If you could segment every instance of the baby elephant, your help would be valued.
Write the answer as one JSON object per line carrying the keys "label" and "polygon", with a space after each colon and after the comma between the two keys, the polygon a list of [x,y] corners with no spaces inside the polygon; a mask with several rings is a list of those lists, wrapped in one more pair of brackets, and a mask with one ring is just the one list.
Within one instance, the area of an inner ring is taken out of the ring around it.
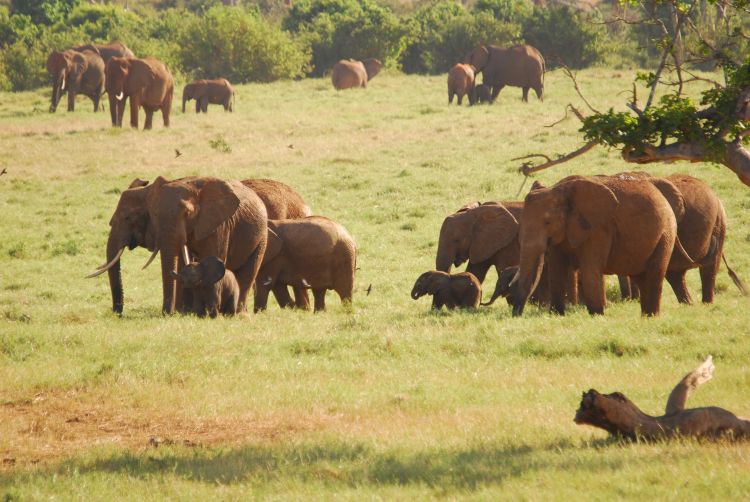
{"label": "baby elephant", "polygon": [[474,91],[476,104],[491,104],[491,89],[488,85],[484,84],[480,84],[475,86]]}
{"label": "baby elephant", "polygon": [[410,296],[415,300],[426,294],[433,295],[432,308],[438,310],[445,306],[449,309],[460,308],[478,308],[481,298],[481,286],[478,280],[473,274],[466,272],[454,274],[434,270],[423,273],[416,281]]}
{"label": "baby elephant", "polygon": [[207,310],[210,318],[215,318],[219,312],[225,315],[233,315],[237,313],[239,294],[239,286],[233,272],[225,268],[224,262],[215,256],[210,256],[198,262],[194,262],[182,268],[179,273],[172,272],[173,276],[181,282],[184,286],[192,291],[193,301],[193,310],[199,317],[204,317]]}

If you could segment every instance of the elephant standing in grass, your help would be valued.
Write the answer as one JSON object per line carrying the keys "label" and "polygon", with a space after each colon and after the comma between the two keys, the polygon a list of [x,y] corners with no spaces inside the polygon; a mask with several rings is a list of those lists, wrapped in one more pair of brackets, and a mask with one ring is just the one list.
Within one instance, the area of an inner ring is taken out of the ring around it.
{"label": "elephant standing in grass", "polygon": [[346,60],[342,59],[335,64],[332,71],[332,81],[333,87],[337,90],[341,90],[356,87],[362,87],[366,88],[369,81],[377,75],[381,70],[383,65],[378,59],[367,59],[363,61],[359,61],[352,59]]}
{"label": "elephant standing in grass", "polygon": [[219,104],[223,106],[226,111],[232,112],[234,107],[234,90],[230,83],[225,79],[217,79],[215,80],[199,80],[185,85],[182,98],[182,112],[185,113],[186,107],[186,102],[192,99],[196,101],[195,109],[197,114],[201,112],[207,113],[208,104]]}
{"label": "elephant standing in grass", "polygon": [[475,89],[476,101],[477,104],[490,104],[492,101],[491,93],[491,89],[488,85],[484,84],[475,85]]}
{"label": "elephant standing in grass", "polygon": [[416,300],[427,294],[433,296],[432,309],[439,310],[444,306],[448,309],[463,308],[475,309],[479,306],[481,299],[481,286],[478,280],[473,274],[465,272],[454,274],[434,270],[422,273],[416,281],[411,292],[412,299]]}
{"label": "elephant standing in grass", "polygon": [[470,105],[474,104],[476,100],[475,91],[475,69],[470,65],[460,63],[455,65],[449,70],[447,83],[448,87],[448,94],[449,104],[451,104],[455,95],[457,98],[457,104],[461,106],[463,97],[467,96]]}
{"label": "elephant standing in grass", "polygon": [[103,59],[105,66],[112,57],[134,58],[135,57],[132,51],[122,43],[116,42],[108,44],[85,44],[72,49],[76,51],[82,51],[89,50],[98,54]]}
{"label": "elephant standing in grass", "polygon": [[202,318],[207,314],[214,319],[219,313],[226,315],[233,315],[237,313],[239,297],[239,285],[233,272],[226,269],[224,262],[215,256],[209,256],[199,262],[194,262],[182,267],[179,273],[173,271],[173,276],[187,288],[191,290],[193,303],[192,311]]}
{"label": "elephant standing in grass", "polygon": [[112,57],[106,66],[106,89],[109,96],[110,111],[113,126],[121,128],[126,101],[130,98],[130,123],[133,128],[138,128],[138,118],[139,108],[143,107],[146,113],[144,129],[151,129],[152,125],[153,115],[156,110],[161,110],[165,127],[169,127],[169,122],[174,89],[174,84],[172,76],[165,64],[157,59],[151,58],[139,59],[116,57]]}
{"label": "elephant standing in grass", "polygon": [[278,285],[291,286],[298,288],[308,288],[313,290],[315,312],[325,310],[325,296],[328,289],[336,290],[343,304],[350,304],[352,300],[356,265],[356,243],[343,226],[327,218],[319,216],[312,216],[307,218],[292,220],[272,220],[268,222],[268,245],[256,285],[255,298],[255,311],[266,310],[268,292]]}
{"label": "elephant standing in grass", "polygon": [[97,53],[86,50],[81,52],[72,50],[61,52],[56,51],[51,53],[47,60],[47,69],[52,82],[52,92],[50,110],[51,114],[55,112],[63,93],[67,90],[68,96],[68,102],[67,111],[74,111],[76,94],[80,93],[90,98],[94,104],[94,111],[98,112],[100,98],[104,91],[105,83],[104,63],[102,59]]}
{"label": "elephant standing in grass", "polygon": [[528,89],[534,89],[539,99],[543,101],[544,87],[545,59],[537,49],[529,45],[520,45],[509,48],[503,48],[491,45],[483,45],[476,47],[464,57],[463,63],[473,65],[476,69],[476,73],[483,73],[483,83],[491,87],[491,101],[494,102],[502,88],[506,86],[522,87],[523,92],[523,101],[528,102]]}

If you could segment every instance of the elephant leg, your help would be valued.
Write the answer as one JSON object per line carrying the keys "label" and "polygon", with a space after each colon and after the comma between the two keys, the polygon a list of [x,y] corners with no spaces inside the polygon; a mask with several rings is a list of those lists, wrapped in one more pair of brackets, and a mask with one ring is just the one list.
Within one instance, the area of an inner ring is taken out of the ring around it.
{"label": "elephant leg", "polygon": [[[256,281],[254,295],[254,313],[266,310],[267,306],[268,296],[270,290],[268,286],[263,285]],[[240,311],[238,306],[237,312]]]}
{"label": "elephant leg", "polygon": [[190,313],[191,309],[191,305],[195,305],[197,300],[199,300],[198,295],[195,295],[192,289],[188,288],[178,287],[176,292],[175,299],[175,303],[177,308],[180,313],[185,314]]}
{"label": "elephant leg", "polygon": [[534,87],[535,92],[539,100],[543,102],[544,100],[543,88],[543,84],[537,85],[539,86]]}
{"label": "elephant leg", "polygon": [[195,103],[195,112],[196,114],[200,113],[201,109],[200,104],[200,102],[198,98],[196,98]]}
{"label": "elephant leg", "polygon": [[453,99],[454,95],[455,94],[451,91],[449,91],[448,94],[449,102],[448,100],[449,105],[452,104]]}
{"label": "elephant leg", "polygon": [[603,314],[606,304],[604,275],[599,267],[582,267],[579,273],[581,280],[584,298],[589,314],[594,315]]}
{"label": "elephant leg", "polygon": [[628,300],[632,299],[631,292],[631,281],[629,277],[625,275],[618,275],[618,282],[622,300]]}
{"label": "elephant leg", "polygon": [[208,98],[206,97],[205,97],[201,99],[201,110],[203,113],[207,113],[208,102]]}
{"label": "elephant leg", "polygon": [[459,106],[463,105],[462,104],[463,95],[459,93],[457,95],[457,105]]}
{"label": "elephant leg", "polygon": [[314,312],[322,311],[325,310],[325,302],[326,288],[313,288],[314,304]]}
{"label": "elephant leg", "polygon": [[684,270],[680,271],[668,271],[665,276],[668,282],[672,288],[676,296],[679,303],[692,304],[692,299],[686,284],[685,277],[687,271]]}
{"label": "elephant leg", "polygon": [[131,96],[130,101],[130,124],[132,128],[138,129],[138,117],[140,105],[140,101],[135,96]]}
{"label": "elephant leg", "polygon": [[[561,252],[553,248],[547,252],[546,262],[547,276],[548,278],[546,286],[549,292],[550,311],[562,315],[565,313],[565,292],[568,281],[569,270],[569,259]],[[544,286],[540,282],[537,286],[537,288]]]}
{"label": "elephant leg", "polygon": [[93,97],[92,96],[92,100],[94,104],[94,111],[95,113],[99,112],[100,99],[101,95],[99,93],[95,93]]}
{"label": "elephant leg", "polygon": [[155,109],[149,106],[144,106],[145,114],[145,119],[144,130],[148,130],[152,129],[153,117]]}
{"label": "elephant leg", "polygon": [[713,254],[708,262],[705,262],[700,266],[699,271],[701,280],[702,296],[702,303],[712,303],[714,295],[716,278],[721,262],[721,257],[723,253],[723,237],[721,244],[716,246]]}
{"label": "elephant leg", "polygon": [[640,300],[640,289],[638,285],[638,284],[633,281],[631,281],[630,288],[631,298],[634,300]]}
{"label": "elephant leg", "polygon": [[295,300],[295,307],[299,309],[306,310],[310,310],[310,305],[308,293],[306,288],[298,288],[293,288]]}
{"label": "elephant leg", "polygon": [[528,102],[528,97],[529,87],[523,87],[522,90],[522,101],[524,102]]}
{"label": "elephant leg", "polygon": [[[469,262],[467,266],[465,271],[473,274],[477,278],[480,283],[483,283],[486,277],[488,271],[492,263],[489,260],[484,262],[478,263],[473,263]],[[503,269],[504,270],[505,266],[495,264],[498,276],[499,276]]]}
{"label": "elephant leg", "polygon": [[272,288],[273,294],[281,309],[294,306],[289,294],[287,286],[278,282]]}
{"label": "elephant leg", "polygon": [[[125,109],[126,103],[124,97],[123,100],[117,101],[116,100],[117,116],[117,121],[116,126],[118,127],[122,127],[123,117]],[[137,120],[137,111],[136,113],[136,122]]]}
{"label": "elephant leg", "polygon": [[69,90],[68,93],[68,102],[67,111],[69,112],[74,112],[76,94],[71,90]]}
{"label": "elephant leg", "polygon": [[496,86],[492,86],[492,92],[491,96],[490,103],[494,103],[498,96],[504,85],[500,85]]}
{"label": "elephant leg", "polygon": [[674,246],[674,242],[670,241],[663,237],[657,245],[654,251],[645,266],[645,271],[642,275],[642,279],[639,281],[641,309],[642,315],[650,316],[657,315],[660,310],[660,304],[663,284],[668,265]]}
{"label": "elephant leg", "polygon": [[566,282],[566,294],[568,303],[572,305],[579,305],[579,291],[580,275],[579,271],[568,262],[568,266]]}
{"label": "elephant leg", "polygon": [[[262,261],[266,248],[266,242],[262,241],[256,248],[242,267],[234,272],[240,287],[238,306],[237,312],[246,312],[247,308],[247,297],[250,289],[255,283]],[[266,286],[257,283],[256,290]],[[268,293],[266,291],[266,303]],[[263,308],[266,308],[264,303]]]}

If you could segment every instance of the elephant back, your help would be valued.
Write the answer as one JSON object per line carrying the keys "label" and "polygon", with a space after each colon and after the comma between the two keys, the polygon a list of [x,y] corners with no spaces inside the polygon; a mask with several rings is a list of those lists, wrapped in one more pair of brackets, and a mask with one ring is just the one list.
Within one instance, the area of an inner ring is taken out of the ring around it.
{"label": "elephant back", "polygon": [[275,180],[267,179],[248,179],[241,182],[245,185],[255,191],[265,205],[268,214],[268,218],[275,220],[304,218],[311,215],[311,211],[300,194],[284,183]]}
{"label": "elephant back", "polygon": [[[489,81],[496,81],[504,85],[534,88],[542,84],[545,68],[544,60],[538,50],[528,45],[521,45],[505,49],[493,47],[487,69],[492,69],[492,74]],[[486,76],[489,71],[485,70]]]}
{"label": "elephant back", "polygon": [[359,87],[367,82],[367,75],[364,66],[362,62],[350,59],[346,60],[342,59],[335,64],[332,71],[332,83],[335,89],[340,90],[355,87]]}

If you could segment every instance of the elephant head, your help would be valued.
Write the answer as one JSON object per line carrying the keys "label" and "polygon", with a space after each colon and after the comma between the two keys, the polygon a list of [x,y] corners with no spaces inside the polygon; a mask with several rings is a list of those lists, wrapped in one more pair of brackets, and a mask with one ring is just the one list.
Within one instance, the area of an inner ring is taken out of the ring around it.
{"label": "elephant head", "polygon": [[[480,304],[483,306],[488,306],[493,304],[498,297],[508,297],[511,293],[511,288],[515,285],[515,281],[519,268],[518,266],[511,266],[513,267],[508,267],[502,270],[498,278],[494,292],[489,301]],[[510,297],[507,302],[511,303]]]}
{"label": "elephant head", "polygon": [[161,262],[163,286],[163,313],[170,314],[175,311],[175,278],[173,273],[178,270],[178,259],[182,255],[187,265],[189,257],[184,250],[213,236],[215,241],[211,245],[213,253],[225,258],[228,252],[229,243],[227,235],[217,231],[219,227],[233,217],[239,208],[245,191],[251,191],[239,182],[229,182],[214,178],[199,178],[195,179],[156,183],[149,195],[147,202],[149,215],[156,231],[156,245],[161,255]]}
{"label": "elephant head", "polygon": [[58,105],[62,95],[67,90],[68,78],[68,73],[72,70],[74,62],[73,61],[74,52],[69,50],[62,52],[56,51],[51,53],[47,61],[47,70],[49,74],[52,85],[52,92],[50,109],[50,113],[54,113]]}
{"label": "elephant head", "polygon": [[192,83],[186,84],[183,90],[182,105],[182,112],[185,113],[186,109],[186,102],[192,99],[196,99],[197,103],[196,104],[198,107],[199,103],[199,99],[202,94],[205,85],[201,86],[200,82],[194,82]]}
{"label": "elephant head", "polygon": [[444,272],[438,271],[429,271],[420,275],[416,281],[411,292],[412,299],[416,300],[427,294],[433,295],[442,289],[449,287],[450,275]]}
{"label": "elephant head", "polygon": [[464,64],[468,64],[472,66],[476,69],[476,73],[482,72],[486,66],[489,60],[489,49],[485,46],[481,45],[476,47],[465,56],[463,62]]}
{"label": "elephant head", "polygon": [[[457,267],[467,260],[471,263],[480,263],[488,260],[499,251],[510,244],[516,237],[518,230],[518,220],[501,204],[491,203],[483,204],[473,203],[462,208],[457,212],[445,218],[440,232],[436,262],[436,269],[445,272],[449,272],[452,264]],[[485,278],[481,276],[480,282]]]}
{"label": "elephant head", "polygon": [[109,99],[111,118],[113,126],[121,127],[125,104],[128,96],[127,92],[129,79],[132,63],[132,59],[121,57],[112,57],[107,63],[105,71],[105,84]]}
{"label": "elephant head", "polygon": [[540,187],[533,190],[526,196],[520,224],[519,239],[521,250],[520,265],[513,298],[513,315],[518,317],[523,311],[525,304],[536,287],[542,271],[545,253],[549,245],[559,245],[564,243],[569,249],[576,249],[589,239],[592,232],[612,222],[619,202],[613,191],[600,182],[578,176],[572,176],[559,182],[551,188]]}
{"label": "elephant head", "polygon": [[226,272],[225,263],[220,259],[214,256],[210,256],[203,259],[199,262],[192,262],[182,268],[179,272],[172,272],[172,275],[184,285],[189,288],[204,287],[212,286],[223,278]]}
{"label": "elephant head", "polygon": [[363,65],[364,65],[367,76],[368,81],[374,78],[383,68],[383,64],[379,60],[372,58],[363,61]]}
{"label": "elephant head", "polygon": [[[88,277],[93,277],[108,271],[112,300],[112,310],[120,315],[123,310],[123,290],[121,277],[120,258],[126,247],[131,250],[137,247],[144,247],[155,252],[157,248],[154,228],[149,217],[147,205],[148,196],[154,186],[145,181],[137,179],[131,183],[129,188],[122,192],[116,209],[110,221],[110,231],[107,244],[107,262]],[[156,183],[164,183],[163,178],[158,178]]]}

